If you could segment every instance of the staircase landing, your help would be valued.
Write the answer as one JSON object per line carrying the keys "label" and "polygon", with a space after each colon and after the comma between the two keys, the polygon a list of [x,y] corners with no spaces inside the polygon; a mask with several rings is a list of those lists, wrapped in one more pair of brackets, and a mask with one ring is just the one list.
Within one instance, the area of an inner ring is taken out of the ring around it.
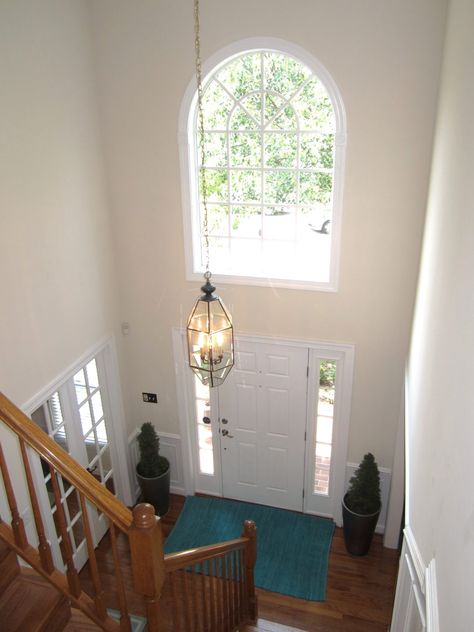
{"label": "staircase landing", "polygon": [[19,565],[16,555],[0,540],[0,629],[4,632],[59,632],[63,630],[70,617],[71,612],[68,600],[34,571]]}
{"label": "staircase landing", "polygon": [[14,578],[0,597],[1,629],[5,632],[59,632],[65,628],[70,616],[69,602],[45,581],[33,571],[22,569]]}

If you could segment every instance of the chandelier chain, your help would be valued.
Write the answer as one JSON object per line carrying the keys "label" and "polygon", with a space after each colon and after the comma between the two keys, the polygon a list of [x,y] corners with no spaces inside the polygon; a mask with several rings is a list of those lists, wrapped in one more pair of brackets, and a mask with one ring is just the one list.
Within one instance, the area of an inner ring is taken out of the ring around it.
{"label": "chandelier chain", "polygon": [[197,85],[198,105],[198,127],[200,156],[201,160],[200,175],[200,180],[202,193],[203,219],[203,232],[205,251],[205,277],[210,279],[210,255],[209,232],[208,216],[207,197],[207,185],[205,169],[205,151],[204,128],[203,100],[202,77],[202,71],[200,41],[199,0],[194,0],[194,19],[195,41],[195,65]]}

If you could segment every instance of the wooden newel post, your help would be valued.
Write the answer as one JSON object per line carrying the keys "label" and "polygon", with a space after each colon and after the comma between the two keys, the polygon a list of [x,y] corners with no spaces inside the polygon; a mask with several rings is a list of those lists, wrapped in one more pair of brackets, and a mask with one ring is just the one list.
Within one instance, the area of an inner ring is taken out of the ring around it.
{"label": "wooden newel post", "polygon": [[254,575],[254,571],[257,555],[257,528],[255,522],[251,520],[246,520],[244,523],[244,529],[242,535],[242,537],[249,539],[245,548],[245,567],[248,610],[248,615],[250,620],[255,621],[257,620],[258,613],[257,596],[255,592]]}
{"label": "wooden newel post", "polygon": [[153,506],[147,503],[140,503],[133,510],[133,524],[130,529],[129,534],[133,580],[136,592],[143,594],[146,602],[148,625],[149,632],[160,632],[160,597],[165,578],[163,543],[161,524],[155,515]]}

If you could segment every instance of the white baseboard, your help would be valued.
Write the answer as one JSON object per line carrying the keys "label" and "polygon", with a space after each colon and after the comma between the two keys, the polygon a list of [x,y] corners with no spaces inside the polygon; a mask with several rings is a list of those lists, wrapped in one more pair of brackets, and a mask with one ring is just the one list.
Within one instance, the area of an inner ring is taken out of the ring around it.
{"label": "white baseboard", "polygon": [[[387,515],[390,490],[391,480],[391,470],[387,468],[379,467],[381,492],[382,506],[378,522],[376,528],[376,533],[384,534]],[[345,481],[345,485],[344,489],[347,490],[350,478],[351,478],[360,464],[357,464],[348,462],[346,464]]]}
{"label": "white baseboard", "polygon": [[[170,463],[170,491],[177,494],[186,495],[183,472],[182,459],[181,438],[179,435],[157,431],[160,439],[160,454],[168,459]],[[139,457],[137,439],[140,429],[136,428],[128,437],[128,443],[133,472],[135,472]],[[140,488],[134,475],[132,493],[134,493],[135,501],[140,496]]]}

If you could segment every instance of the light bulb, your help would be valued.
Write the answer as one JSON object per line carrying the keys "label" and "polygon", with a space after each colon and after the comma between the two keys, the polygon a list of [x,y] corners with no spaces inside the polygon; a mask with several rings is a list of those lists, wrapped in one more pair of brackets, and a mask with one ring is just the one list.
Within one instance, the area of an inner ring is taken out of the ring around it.
{"label": "light bulb", "polygon": [[200,356],[203,363],[209,363],[209,344],[208,335],[203,332],[199,332],[198,344],[200,351]]}

